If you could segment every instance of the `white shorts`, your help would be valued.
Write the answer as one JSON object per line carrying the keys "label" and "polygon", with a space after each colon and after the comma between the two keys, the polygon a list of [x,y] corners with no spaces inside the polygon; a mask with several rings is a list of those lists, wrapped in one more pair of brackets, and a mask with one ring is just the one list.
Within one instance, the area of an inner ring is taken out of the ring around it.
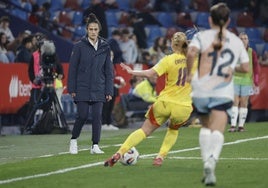
{"label": "white shorts", "polygon": [[228,115],[231,115],[231,110],[233,103],[233,102],[231,99],[227,98],[217,98],[213,97],[205,98],[201,98],[193,97],[192,99],[195,107],[198,113],[202,114],[206,114],[210,112],[212,110],[210,109],[215,109],[219,110],[226,111]]}
{"label": "white shorts", "polygon": [[234,87],[235,95],[240,96],[249,96],[254,94],[254,91],[252,86],[246,85],[236,85],[235,83]]}

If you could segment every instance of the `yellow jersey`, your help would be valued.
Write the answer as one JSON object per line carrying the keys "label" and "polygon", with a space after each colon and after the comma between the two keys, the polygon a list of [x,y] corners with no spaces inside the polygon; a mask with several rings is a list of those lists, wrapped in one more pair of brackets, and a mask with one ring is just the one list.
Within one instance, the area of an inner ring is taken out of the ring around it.
{"label": "yellow jersey", "polygon": [[178,104],[185,105],[192,105],[192,100],[190,95],[192,90],[191,85],[187,82],[186,81],[187,70],[186,61],[186,55],[182,54],[173,53],[164,57],[152,68],[157,72],[158,76],[165,74],[165,87],[160,93],[157,100],[162,101],[166,101]]}

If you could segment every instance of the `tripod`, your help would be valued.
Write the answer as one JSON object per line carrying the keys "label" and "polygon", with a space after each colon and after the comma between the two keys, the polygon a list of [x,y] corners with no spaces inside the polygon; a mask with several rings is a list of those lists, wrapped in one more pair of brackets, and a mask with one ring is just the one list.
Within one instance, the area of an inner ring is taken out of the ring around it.
{"label": "tripod", "polygon": [[[46,84],[41,90],[41,91],[27,118],[23,128],[21,130],[21,134],[24,134],[24,132],[27,132],[31,134],[47,134],[52,132],[53,128],[57,128],[59,129],[61,133],[66,133],[69,131],[67,123],[63,112],[54,88],[52,84]],[[43,112],[40,116],[36,121],[34,121],[36,114],[36,112],[41,109]]]}

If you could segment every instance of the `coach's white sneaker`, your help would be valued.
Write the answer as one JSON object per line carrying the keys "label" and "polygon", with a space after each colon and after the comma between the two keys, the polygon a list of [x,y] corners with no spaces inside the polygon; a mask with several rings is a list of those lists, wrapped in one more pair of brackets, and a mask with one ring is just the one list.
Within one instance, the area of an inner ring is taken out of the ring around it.
{"label": "coach's white sneaker", "polygon": [[78,152],[77,140],[75,139],[71,139],[70,142],[70,146],[69,150],[70,154],[77,154]]}
{"label": "coach's white sneaker", "polygon": [[110,124],[107,126],[111,129],[109,130],[119,130],[119,128],[111,124]]}
{"label": "coach's white sneaker", "polygon": [[94,144],[91,148],[90,153],[93,154],[103,154],[104,153],[99,147],[97,144]]}
{"label": "coach's white sneaker", "polygon": [[214,170],[215,172],[216,161],[212,155],[204,164],[204,170],[205,178],[204,182],[206,186],[214,186],[216,183],[216,178],[215,174]]}
{"label": "coach's white sneaker", "polygon": [[102,130],[119,130],[119,128],[111,124],[107,125],[108,124],[104,124],[103,126],[102,124]]}

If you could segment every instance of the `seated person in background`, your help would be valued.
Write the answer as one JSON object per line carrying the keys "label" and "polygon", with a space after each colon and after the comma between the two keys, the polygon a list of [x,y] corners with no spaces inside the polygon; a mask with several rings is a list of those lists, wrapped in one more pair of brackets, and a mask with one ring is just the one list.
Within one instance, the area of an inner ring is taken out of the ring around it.
{"label": "seated person in background", "polygon": [[128,94],[133,94],[133,90],[135,89],[136,85],[137,85],[141,82],[143,81],[143,77],[135,76],[133,76],[129,81],[131,87],[130,88],[128,92]]}
{"label": "seated person in background", "polygon": [[0,32],[0,62],[5,63],[7,63],[14,62],[14,58],[15,56],[13,52],[8,50],[7,47],[7,37],[5,33],[4,32]]}
{"label": "seated person in background", "polygon": [[154,103],[156,101],[157,95],[155,88],[156,83],[157,79],[157,77],[150,77],[152,78],[144,79],[143,81],[136,85],[136,86],[133,91],[133,96],[134,96],[141,99],[145,102],[151,104],[149,103]]}
{"label": "seated person in background", "polygon": [[22,43],[18,50],[17,51],[15,59],[15,62],[24,63],[25,63],[29,64],[31,60],[32,56],[33,44],[32,45],[33,36],[27,36],[29,37],[25,37],[22,41]]}
{"label": "seated person in background", "polygon": [[6,33],[5,34],[7,39],[7,43],[9,43],[13,41],[14,40],[14,36],[10,28],[10,18],[7,16],[2,16],[0,19],[0,32]]}
{"label": "seated person in background", "polygon": [[134,39],[132,38],[134,37],[130,31],[129,32],[128,28],[124,28],[123,30],[122,28],[122,37],[119,43],[119,46],[122,51],[122,56],[126,63],[129,64],[135,64],[138,58],[138,50],[137,45]]}
{"label": "seated person in background", "polygon": [[268,49],[267,51],[265,50],[261,56],[260,55],[258,60],[260,65],[263,66],[268,66]]}

